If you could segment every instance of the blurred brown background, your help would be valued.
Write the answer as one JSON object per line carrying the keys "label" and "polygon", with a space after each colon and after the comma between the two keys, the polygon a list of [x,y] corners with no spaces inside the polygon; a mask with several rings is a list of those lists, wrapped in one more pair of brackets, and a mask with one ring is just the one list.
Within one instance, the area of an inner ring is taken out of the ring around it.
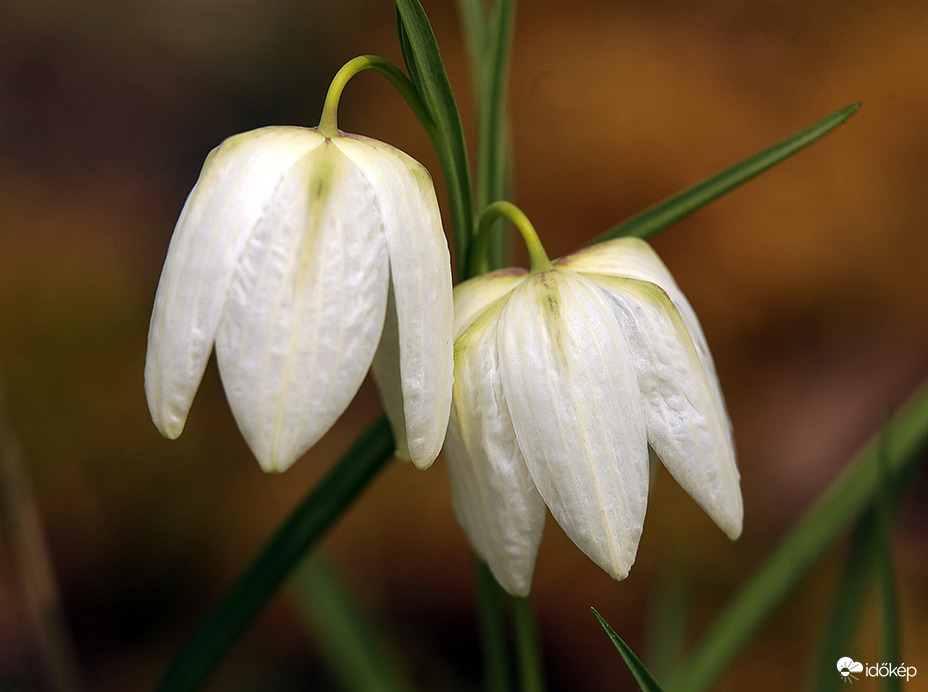
{"label": "blurred brown background", "polygon": [[[701,317],[728,398],[740,456],[746,512],[744,536],[731,544],[662,471],[657,475],[637,564],[626,582],[616,584],[578,552],[550,519],[535,576],[535,596],[552,690],[632,689],[631,678],[588,611],[594,604],[647,662],[649,618],[668,580],[685,584],[689,638],[701,632],[731,592],[840,471],[849,456],[928,373],[928,7],[918,1],[855,2],[522,0],[517,21],[510,93],[514,126],[515,200],[532,218],[552,256],[565,254],[634,212],[860,99],[862,110],[826,139],[676,227],[654,242]],[[399,63],[392,4],[386,0],[249,0],[156,2],[101,0],[9,0],[0,7],[0,366],[11,416],[39,501],[85,686],[106,692],[150,688],[176,648],[283,518],[379,409],[369,384],[333,431],[292,470],[277,477],[262,475],[235,427],[211,364],[181,440],[164,441],[150,422],[141,385],[148,315],[173,224],[208,150],[229,134],[268,124],[316,124],[327,82],[343,62],[360,53],[378,53]],[[393,463],[319,548],[380,618],[423,690],[473,689],[479,679],[471,554],[452,513],[442,460],[426,473]],[[720,690],[795,689],[805,679],[845,543],[832,551],[721,682]],[[303,627],[291,591],[284,590],[235,648],[209,690],[331,689],[332,680]],[[902,614],[903,660],[928,677],[928,561],[923,474],[904,501],[893,538]],[[378,76],[354,79],[339,109],[341,127],[389,141],[429,165],[443,196],[441,175],[424,134],[399,97]],[[0,541],[0,689],[43,690],[34,641],[8,550]],[[451,2],[426,1],[473,142],[470,86],[456,14]],[[878,661],[875,596],[850,657]]]}

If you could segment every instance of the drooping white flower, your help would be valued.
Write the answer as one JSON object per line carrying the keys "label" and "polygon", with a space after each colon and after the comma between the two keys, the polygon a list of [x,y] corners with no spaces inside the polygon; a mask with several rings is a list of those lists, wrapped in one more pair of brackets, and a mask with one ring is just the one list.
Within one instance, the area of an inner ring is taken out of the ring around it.
{"label": "drooping white flower", "polygon": [[709,350],[694,312],[659,258],[643,240],[625,238],[602,243],[563,258],[541,272],[509,268],[472,279],[455,288],[455,377],[451,418],[446,446],[455,510],[478,555],[485,560],[502,586],[515,595],[527,595],[547,507],[573,542],[616,580],[625,578],[635,558],[646,509],[649,481],[649,444],[673,476],[732,540],[741,534],[743,509],[730,426]]}
{"label": "drooping white flower", "polygon": [[331,427],[353,398],[374,360],[375,375],[397,438],[397,453],[425,469],[441,449],[449,414],[452,373],[452,302],[450,260],[429,172],[403,152],[376,140],[342,133],[327,138],[316,130],[296,127],[269,127],[233,136],[211,152],[178,220],[166,259],[153,308],[145,372],[146,395],[155,425],[170,439],[180,435],[214,343],[223,384],[238,426],[264,470],[284,471]]}

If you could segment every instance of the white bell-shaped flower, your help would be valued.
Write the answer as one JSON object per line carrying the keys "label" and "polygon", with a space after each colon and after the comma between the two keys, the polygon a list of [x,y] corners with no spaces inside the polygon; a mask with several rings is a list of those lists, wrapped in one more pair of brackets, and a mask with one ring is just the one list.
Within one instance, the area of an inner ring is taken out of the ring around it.
{"label": "white bell-shaped flower", "polygon": [[450,261],[431,177],[419,163],[389,145],[357,135],[324,136],[312,128],[268,127],[230,137],[211,152],[178,220],[164,266],[151,319],[145,377],[147,398],[155,425],[170,439],[180,435],[214,343],[224,388],[238,425],[263,469],[284,471],[334,424],[356,393],[372,363],[397,440],[397,453],[425,469],[442,447],[449,413],[452,376],[452,301]]}
{"label": "white bell-shaped flower", "polygon": [[732,540],[741,535],[742,501],[730,426],[709,350],[694,312],[659,258],[643,240],[627,238],[604,242],[561,259],[539,271],[505,269],[472,279],[455,288],[455,377],[451,418],[446,447],[455,510],[478,555],[485,560],[501,585],[515,595],[527,595],[547,508],[573,542],[616,580],[625,578],[634,562],[646,510],[649,482],[649,444],[673,476]]}

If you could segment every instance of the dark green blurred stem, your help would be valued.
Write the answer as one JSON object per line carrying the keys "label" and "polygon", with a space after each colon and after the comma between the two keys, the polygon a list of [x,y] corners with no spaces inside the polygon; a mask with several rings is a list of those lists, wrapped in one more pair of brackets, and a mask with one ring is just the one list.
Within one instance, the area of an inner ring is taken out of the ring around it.
{"label": "dark green blurred stem", "polygon": [[163,692],[174,692],[197,689],[207,678],[222,657],[308,551],[361,492],[383,467],[394,451],[394,441],[386,417],[380,417],[357,440],[332,469],[294,511],[266,545],[261,553],[183,646],[170,665],[157,689]]}
{"label": "dark green blurred stem", "polygon": [[520,674],[520,686],[521,692],[543,692],[546,688],[540,644],[538,639],[531,598],[513,598],[515,632]]}
{"label": "dark green blurred stem", "polygon": [[486,680],[485,685],[486,692],[510,692],[512,688],[512,673],[510,667],[504,623],[503,605],[508,596],[499,585],[485,563],[477,560],[477,605]]}
{"label": "dark green blurred stem", "polygon": [[[509,198],[509,176],[511,170],[509,136],[510,130],[506,95],[509,73],[509,58],[512,40],[515,6],[515,0],[497,0],[493,5],[486,22],[486,30],[480,64],[475,61],[473,67],[480,77],[479,109],[480,113],[477,149],[476,207],[478,214],[491,203]],[[509,265],[510,246],[508,233],[497,233],[492,236],[486,252],[481,258],[483,262],[479,269],[479,274]]]}
{"label": "dark green blurred stem", "polygon": [[815,124],[759,153],[732,166],[718,174],[679,193],[639,213],[594,239],[592,243],[630,236],[646,239],[652,237],[703,206],[732,190],[806,147],[844,122],[859,109],[861,103],[854,103],[843,108]]}
{"label": "dark green blurred stem", "polygon": [[[898,610],[892,554],[891,525],[891,517],[893,502],[891,462],[892,446],[890,438],[891,428],[886,425],[880,439],[878,458],[880,488],[878,500],[876,504],[876,518],[879,529],[879,539],[876,543],[876,562],[881,604],[884,660],[890,662],[901,662],[899,647]],[[891,676],[884,680],[884,690],[892,692],[902,689],[899,678]]]}
{"label": "dark green blurred stem", "polygon": [[29,476],[21,450],[8,419],[2,381],[0,381],[0,533],[8,547],[38,646],[40,658],[49,689],[59,692],[74,692],[80,688],[76,659],[61,605],[60,596],[45,536],[40,512],[31,488]]}
{"label": "dark green blurred stem", "polygon": [[758,570],[737,592],[706,633],[696,649],[668,687],[676,691],[697,692],[710,688],[725,668],[756,631],[785,599],[814,563],[842,532],[878,499],[881,486],[880,475],[881,455],[886,455],[886,471],[893,480],[906,476],[920,459],[928,441],[928,381],[887,427],[885,432],[888,451],[881,450],[881,438],[875,439],[854,459],[846,471],[805,515],[790,533],[770,554]]}

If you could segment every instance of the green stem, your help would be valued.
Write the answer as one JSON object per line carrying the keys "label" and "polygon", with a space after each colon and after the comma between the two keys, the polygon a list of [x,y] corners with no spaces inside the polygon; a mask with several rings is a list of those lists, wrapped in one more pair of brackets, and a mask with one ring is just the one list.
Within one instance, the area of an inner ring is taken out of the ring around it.
{"label": "green stem", "polygon": [[320,120],[317,130],[328,138],[338,136],[339,132],[337,125],[337,111],[342,92],[350,79],[362,71],[372,70],[388,79],[404,98],[431,138],[435,138],[435,125],[415,86],[401,70],[386,59],[372,55],[362,55],[349,60],[336,74],[331,83],[326,95]]}
{"label": "green stem", "polygon": [[486,674],[485,689],[489,692],[510,692],[512,688],[512,675],[510,670],[503,616],[503,605],[506,595],[484,562],[477,561],[477,604],[484,666]]}
{"label": "green stem", "polygon": [[157,689],[161,692],[178,692],[197,689],[206,679],[214,667],[297,564],[330,526],[359,495],[394,452],[394,441],[386,417],[381,417],[364,432],[333,468],[295,510],[266,545],[264,549],[187,641],[172,661]]}
{"label": "green stem", "polygon": [[515,205],[506,201],[497,201],[490,205],[483,211],[478,224],[476,236],[471,248],[469,264],[471,277],[486,272],[482,271],[486,261],[486,252],[494,222],[500,218],[505,218],[512,222],[521,234],[528,249],[530,260],[530,271],[534,273],[549,270],[553,266],[544,249],[533,226],[527,216]]}
{"label": "green stem", "polygon": [[513,599],[514,621],[518,656],[520,668],[521,692],[544,692],[546,686],[540,649],[540,645],[537,635],[531,599],[527,597]]}
{"label": "green stem", "polygon": [[[753,577],[742,586],[702,639],[698,647],[668,687],[676,692],[697,692],[710,688],[724,669],[766,619],[784,600],[823,552],[850,523],[875,501],[880,490],[880,455],[884,453],[877,438],[863,450],[831,488],[805,515],[801,521],[770,555]],[[887,454],[886,469],[894,479],[904,476],[913,468],[928,439],[928,382],[926,382],[904,409],[892,422],[885,434],[891,448]]]}

